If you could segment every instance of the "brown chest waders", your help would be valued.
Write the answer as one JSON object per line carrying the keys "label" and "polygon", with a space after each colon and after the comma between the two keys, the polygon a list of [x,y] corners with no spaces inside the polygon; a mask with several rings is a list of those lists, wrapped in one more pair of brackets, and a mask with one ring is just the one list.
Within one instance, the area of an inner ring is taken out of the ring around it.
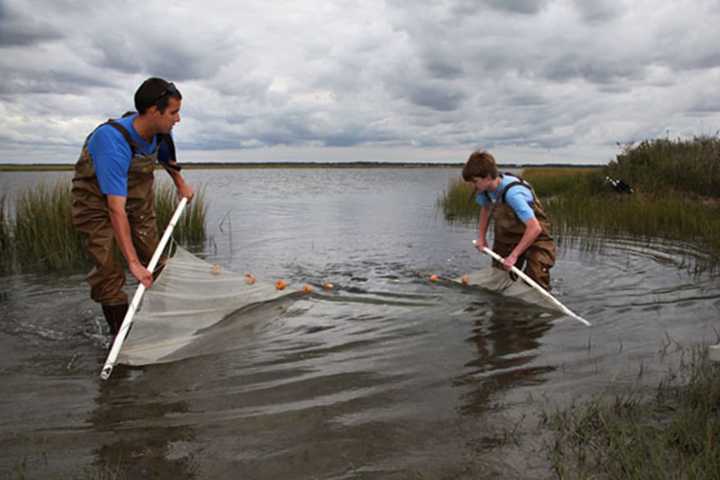
{"label": "brown chest waders", "polygon": [[[127,295],[123,290],[125,283],[125,271],[123,265],[115,252],[115,237],[111,222],[106,196],[101,193],[92,159],[87,148],[87,139],[76,164],[72,185],[72,220],[74,225],[86,238],[86,248],[95,265],[87,277],[91,290],[91,299],[103,305],[103,311],[113,334],[117,332],[127,311],[128,299]],[[128,190],[126,208],[133,243],[141,263],[147,265],[158,243],[158,237],[154,207],[154,172],[158,152],[148,155],[135,154],[135,146],[131,143],[132,158],[128,173]]]}
{"label": "brown chest waders", "polygon": [[[549,271],[555,263],[556,255],[556,245],[550,234],[550,223],[545,213],[541,203],[528,183],[519,178],[520,181],[511,183],[499,194],[500,200],[492,206],[492,213],[494,224],[494,239],[493,250],[501,256],[506,258],[519,243],[527,227],[517,216],[512,208],[505,201],[505,195],[510,188],[528,188],[534,197],[532,206],[535,217],[540,224],[542,230],[539,236],[517,261],[516,267],[522,270],[525,264],[524,272],[531,278],[548,291],[550,290],[550,276]],[[492,262],[495,267],[502,268],[497,262]]]}

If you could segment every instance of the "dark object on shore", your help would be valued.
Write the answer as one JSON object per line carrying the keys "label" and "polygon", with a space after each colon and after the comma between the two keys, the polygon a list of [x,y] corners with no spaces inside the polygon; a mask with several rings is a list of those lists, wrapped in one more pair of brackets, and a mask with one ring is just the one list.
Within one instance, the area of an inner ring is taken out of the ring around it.
{"label": "dark object on shore", "polygon": [[626,183],[621,179],[614,179],[608,176],[605,177],[605,182],[609,184],[617,193],[623,193],[632,194],[634,191],[632,187]]}

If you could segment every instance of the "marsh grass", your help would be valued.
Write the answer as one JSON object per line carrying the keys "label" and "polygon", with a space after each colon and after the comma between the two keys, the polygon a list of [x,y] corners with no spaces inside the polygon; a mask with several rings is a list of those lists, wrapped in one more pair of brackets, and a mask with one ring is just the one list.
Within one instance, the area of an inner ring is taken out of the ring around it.
{"label": "marsh grass", "polygon": [[[207,206],[205,202],[205,189],[203,187],[196,191],[193,199],[186,208],[184,213],[180,218],[173,232],[173,238],[181,244],[195,246],[203,243],[206,236],[205,220],[207,211]],[[155,206],[159,235],[163,232],[169,223],[178,203],[178,200],[175,187],[168,183],[162,183],[156,186],[155,197]]]}
{"label": "marsh grass", "polygon": [[607,175],[616,178],[621,178],[642,192],[662,194],[666,192],[683,192],[692,196],[713,197],[720,197],[720,138],[704,136],[685,140],[657,139],[644,141],[638,144],[629,144],[624,146],[620,154],[607,166]]}
{"label": "marsh grass", "polygon": [[[71,184],[65,180],[52,185],[40,184],[19,193],[15,198],[14,218],[8,217],[6,197],[0,198],[0,243],[4,257],[0,262],[0,268],[6,272],[13,269],[22,270],[58,270],[71,269],[87,266],[89,262],[86,257],[83,236],[72,226],[71,213]],[[178,242],[185,245],[195,245],[204,243],[206,208],[204,198],[204,188],[197,192],[172,234]],[[177,203],[174,187],[168,184],[159,184],[156,190],[155,204],[159,233],[163,232],[168,224]]]}
{"label": "marsh grass", "polygon": [[663,478],[720,479],[720,408],[720,366],[708,359],[706,349],[697,348],[685,351],[685,357],[676,371],[670,371],[651,397],[633,392],[616,395],[610,400],[596,398],[545,417],[545,421],[554,433],[554,440],[549,451],[552,467],[558,479],[599,479],[646,480]]}
{"label": "marsh grass", "polygon": [[553,196],[597,194],[606,191],[607,187],[603,182],[602,167],[594,168],[548,167],[530,167],[523,170],[521,177],[526,180],[532,185],[535,192],[541,199]]}
{"label": "marsh grass", "polygon": [[8,271],[13,263],[14,252],[11,235],[11,226],[9,222],[7,211],[7,196],[3,194],[0,197],[0,273]]}
{"label": "marsh grass", "polygon": [[17,197],[15,205],[15,220],[13,226],[13,235],[14,249],[17,261],[25,267],[57,270],[80,265],[84,262],[84,257],[81,235],[74,228],[71,221],[71,195],[69,182],[61,182],[51,185],[41,184],[34,188],[25,190]]}
{"label": "marsh grass", "polygon": [[[626,179],[612,172],[610,167],[600,169],[591,169],[572,173],[572,169],[526,169],[522,175],[530,181],[543,202],[553,224],[553,230],[556,236],[573,235],[581,231],[585,237],[591,238],[612,235],[629,235],[650,241],[660,238],[674,240],[691,241],[711,255],[704,262],[716,263],[720,254],[720,202],[708,197],[702,198],[674,187],[656,185],[661,191],[645,191],[652,184],[648,181],[640,185],[630,182],[637,192],[631,195],[615,193],[604,180],[606,175]],[[664,141],[658,144],[664,147]]]}
{"label": "marsh grass", "polygon": [[474,198],[474,187],[460,177],[456,179],[450,180],[447,189],[443,191],[436,203],[438,208],[442,210],[447,221],[468,221],[477,219],[480,209]]}
{"label": "marsh grass", "polygon": [[699,247],[711,253],[716,259],[720,254],[720,206],[693,201],[682,195],[670,194],[662,198],[648,198],[642,195],[622,196],[610,194],[584,198],[574,195],[552,197],[545,200],[546,209],[553,222],[553,227],[556,234],[575,234],[581,229],[588,236],[602,236],[622,234],[629,234],[637,237],[692,241]]}

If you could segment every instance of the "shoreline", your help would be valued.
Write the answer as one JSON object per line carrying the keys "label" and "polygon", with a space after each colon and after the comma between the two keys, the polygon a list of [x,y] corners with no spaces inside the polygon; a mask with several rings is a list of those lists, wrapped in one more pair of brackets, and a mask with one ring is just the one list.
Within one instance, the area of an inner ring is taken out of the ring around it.
{"label": "shoreline", "polygon": [[[464,164],[460,163],[399,162],[241,162],[199,162],[197,163],[181,163],[182,168],[187,170],[242,169],[276,169],[280,168],[293,169],[336,168],[446,168],[461,169]],[[55,171],[70,171],[74,170],[74,164],[28,164],[6,163],[0,165],[0,172],[32,172]],[[499,169],[516,169],[530,167],[575,168],[597,168],[603,166],[592,164],[535,164],[531,165],[519,164],[500,164]]]}

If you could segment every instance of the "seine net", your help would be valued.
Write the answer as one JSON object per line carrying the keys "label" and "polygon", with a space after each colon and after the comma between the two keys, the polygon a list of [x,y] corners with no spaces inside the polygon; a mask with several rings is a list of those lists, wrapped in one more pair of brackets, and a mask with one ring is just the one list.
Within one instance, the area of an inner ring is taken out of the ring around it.
{"label": "seine net", "polygon": [[[279,291],[273,283],[259,281],[249,282],[245,275],[229,271],[200,259],[177,245],[174,256],[168,260],[164,269],[151,288],[146,291],[129,333],[118,356],[118,363],[129,365],[143,365],[168,362],[204,354],[211,354],[234,346],[225,344],[232,342],[230,324],[239,320],[261,323],[274,313],[271,307],[285,299],[292,301],[303,291],[289,287]],[[454,281],[498,293],[552,310],[558,310],[554,304],[520,280],[514,281],[505,271],[488,266],[481,270]]]}
{"label": "seine net", "polygon": [[455,281],[467,284],[469,286],[477,287],[488,290],[532,304],[534,304],[550,310],[561,311],[555,304],[533,288],[528,285],[521,280],[514,280],[507,271],[489,266],[481,270],[469,274],[465,276],[465,283],[462,277],[455,279]]}
{"label": "seine net", "polygon": [[202,337],[208,333],[209,329],[235,313],[284,297],[289,297],[294,293],[291,288],[278,290],[274,284],[260,281],[250,283],[245,275],[232,272],[210,264],[178,246],[173,257],[169,259],[164,269],[151,288],[145,292],[140,309],[136,314],[129,334],[118,357],[118,363],[137,365],[168,362],[191,356],[189,349],[194,344],[202,342]]}

